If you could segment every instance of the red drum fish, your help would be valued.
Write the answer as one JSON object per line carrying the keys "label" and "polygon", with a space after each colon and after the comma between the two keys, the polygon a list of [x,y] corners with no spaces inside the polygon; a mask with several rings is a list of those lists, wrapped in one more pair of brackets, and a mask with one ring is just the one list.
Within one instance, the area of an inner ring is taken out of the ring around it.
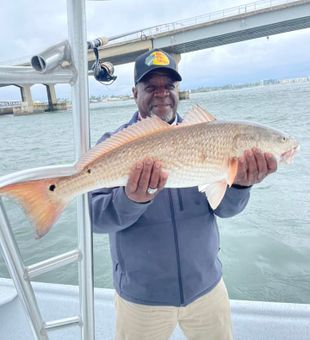
{"label": "red drum fish", "polygon": [[170,188],[189,187],[198,186],[199,191],[204,191],[212,208],[215,209],[220,203],[225,193],[227,186],[231,186],[237,173],[238,167],[238,157],[242,155],[245,150],[257,147],[263,151],[272,153],[279,162],[290,163],[299,147],[298,142],[293,138],[281,132],[268,127],[248,122],[223,121],[217,120],[205,110],[197,106],[186,115],[182,123],[175,126],[170,125],[156,116],[144,119],[129,127],[124,129],[88,151],[76,165],[76,171],[73,175],[22,182],[10,184],[0,188],[0,195],[11,197],[19,201],[34,224],[37,236],[41,237],[46,234],[70,201],[76,196],[96,189],[122,186],[126,185],[130,171],[137,162],[147,158],[161,161],[163,169],[169,173],[166,187]]}

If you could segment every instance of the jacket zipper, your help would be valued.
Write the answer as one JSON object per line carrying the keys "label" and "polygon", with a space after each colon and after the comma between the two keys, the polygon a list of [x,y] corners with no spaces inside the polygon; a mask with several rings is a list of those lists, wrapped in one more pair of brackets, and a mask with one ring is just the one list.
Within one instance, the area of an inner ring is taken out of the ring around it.
{"label": "jacket zipper", "polygon": [[176,223],[175,216],[174,207],[173,202],[171,189],[168,189],[169,195],[170,207],[171,211],[172,223],[173,227],[175,244],[176,252],[177,263],[178,275],[179,286],[180,294],[180,301],[181,305],[184,305],[184,299],[183,288],[181,272],[180,258],[179,249],[178,239]]}

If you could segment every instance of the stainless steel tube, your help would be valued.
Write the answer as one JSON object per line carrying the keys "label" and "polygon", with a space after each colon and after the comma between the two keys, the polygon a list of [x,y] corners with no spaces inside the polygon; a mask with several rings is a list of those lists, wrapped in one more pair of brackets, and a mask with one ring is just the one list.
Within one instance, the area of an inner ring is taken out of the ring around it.
{"label": "stainless steel tube", "polygon": [[62,176],[68,176],[74,174],[76,171],[74,165],[61,165],[59,166],[49,166],[43,167],[24,170],[16,172],[0,177],[0,187],[11,184],[24,181],[37,180],[43,178],[50,178]]}
{"label": "stainless steel tube", "polygon": [[[89,124],[88,80],[87,40],[86,27],[86,17],[85,0],[67,0],[68,21],[69,33],[69,41],[71,48],[71,53],[73,64],[79,73],[76,83],[72,87],[72,107],[74,122],[76,153],[76,157],[77,161],[90,147]],[[81,329],[81,336],[82,340],[92,340],[95,338],[94,329],[94,300],[93,277],[92,237],[89,214],[88,201],[88,196],[84,195],[78,199],[78,232],[79,248],[83,256],[79,264],[80,300],[80,310],[82,322]]]}
{"label": "stainless steel tube", "polygon": [[81,258],[81,254],[79,250],[73,250],[57,256],[48,259],[29,266],[25,268],[25,279],[31,279],[42,274],[58,268],[71,263],[79,261]]}
{"label": "stainless steel tube", "polygon": [[54,69],[47,73],[40,73],[36,71],[30,66],[0,66],[0,84],[9,84],[7,85],[16,84],[32,84],[41,83],[48,84],[69,83],[73,83],[76,78],[76,73],[71,66],[66,68],[58,67]]}
{"label": "stainless steel tube", "polygon": [[69,41],[64,41],[50,47],[44,51],[36,55],[31,58],[31,65],[36,71],[44,73],[52,70],[59,66],[62,66],[64,62],[71,62],[70,52],[70,48],[68,42]]}
{"label": "stainless steel tube", "polygon": [[8,270],[17,290],[21,302],[26,312],[26,316],[28,320],[35,339],[38,340],[48,340],[48,336],[46,330],[44,329],[43,322],[36,300],[30,281],[24,281],[24,273],[25,269],[23,263],[22,258],[17,245],[6,214],[2,200],[0,199],[0,244],[3,251]]}
{"label": "stainless steel tube", "polygon": [[45,323],[45,329],[48,330],[52,330],[70,326],[72,326],[81,324],[81,321],[79,317],[77,316],[74,317],[66,318],[58,320],[50,321]]}

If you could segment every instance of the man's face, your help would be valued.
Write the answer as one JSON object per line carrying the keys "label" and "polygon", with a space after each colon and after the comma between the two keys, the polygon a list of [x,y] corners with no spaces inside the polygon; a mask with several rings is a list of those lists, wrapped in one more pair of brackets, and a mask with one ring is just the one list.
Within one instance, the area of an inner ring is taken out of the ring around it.
{"label": "man's face", "polygon": [[133,89],[133,93],[138,109],[140,113],[143,118],[150,116],[154,114],[163,120],[167,122],[174,120],[176,113],[179,99],[178,98],[178,92],[176,86],[176,82],[166,73],[161,73],[157,72],[152,74],[142,81],[139,82]]}

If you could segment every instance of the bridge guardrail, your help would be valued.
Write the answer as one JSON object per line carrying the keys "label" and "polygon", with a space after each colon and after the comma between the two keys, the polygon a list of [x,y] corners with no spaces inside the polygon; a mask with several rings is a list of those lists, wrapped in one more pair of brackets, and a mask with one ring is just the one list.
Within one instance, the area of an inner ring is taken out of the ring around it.
{"label": "bridge guardrail", "polygon": [[173,22],[150,27],[125,34],[115,39],[109,39],[116,43],[123,41],[138,39],[143,40],[158,34],[173,31],[190,26],[206,23],[222,19],[252,12],[259,10],[271,8],[276,6],[288,4],[292,4],[301,1],[283,0],[261,0],[255,2],[238,6],[216,11],[190,18]]}
{"label": "bridge guardrail", "polygon": [[19,106],[21,105],[21,101],[0,101],[0,107],[8,107]]}

